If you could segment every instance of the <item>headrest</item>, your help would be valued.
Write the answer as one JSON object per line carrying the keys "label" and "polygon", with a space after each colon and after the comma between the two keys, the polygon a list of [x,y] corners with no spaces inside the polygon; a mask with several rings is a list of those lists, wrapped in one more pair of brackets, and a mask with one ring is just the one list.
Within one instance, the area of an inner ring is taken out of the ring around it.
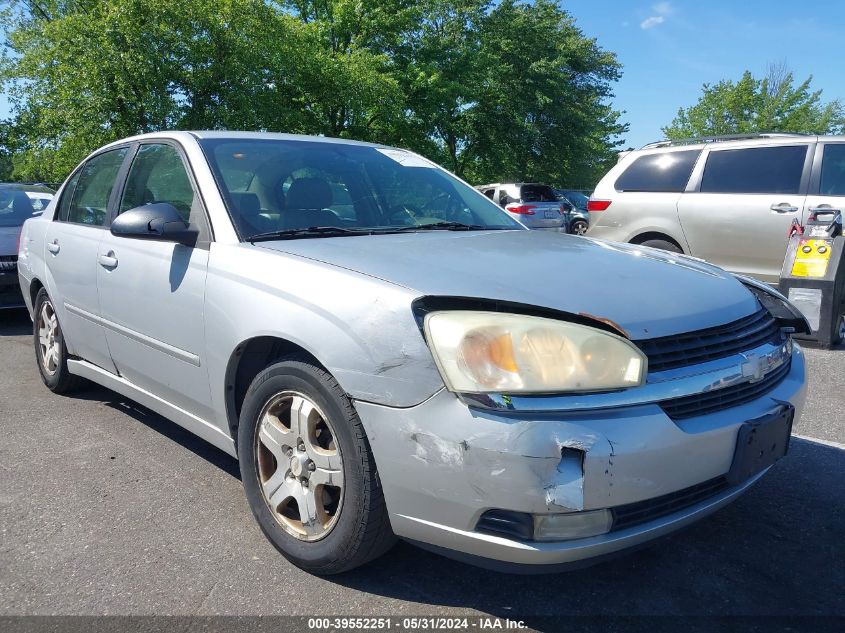
{"label": "headrest", "polygon": [[300,178],[293,181],[287,193],[287,209],[323,209],[331,206],[333,197],[331,189],[328,183],[321,178]]}
{"label": "headrest", "polygon": [[13,194],[12,207],[12,212],[15,217],[26,217],[31,216],[34,210],[29,197],[22,191],[17,191]]}
{"label": "headrest", "polygon": [[259,214],[261,210],[259,198],[255,193],[243,192],[231,192],[230,196],[239,214],[246,217],[253,217]]}

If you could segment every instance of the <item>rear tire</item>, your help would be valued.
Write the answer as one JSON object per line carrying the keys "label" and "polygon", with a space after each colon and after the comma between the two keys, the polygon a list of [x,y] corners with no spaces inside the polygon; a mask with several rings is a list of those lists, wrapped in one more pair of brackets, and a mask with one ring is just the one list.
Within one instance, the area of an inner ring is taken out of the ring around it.
{"label": "rear tire", "polygon": [[833,330],[832,345],[837,345],[845,341],[845,314],[839,316],[839,318],[834,325]]}
{"label": "rear tire", "polygon": [[51,391],[58,394],[67,393],[79,388],[85,382],[82,378],[70,373],[67,366],[68,352],[55,309],[46,289],[42,287],[37,294],[34,305],[33,336],[37,365],[43,382]]}
{"label": "rear tire", "polygon": [[266,537],[290,562],[311,573],[322,575],[338,574],[362,565],[386,552],[395,543],[375,464],[364,429],[350,400],[330,374],[306,360],[290,356],[268,367],[256,376],[246,394],[239,420],[238,451],[242,480],[251,509]]}
{"label": "rear tire", "polygon": [[652,248],[660,249],[666,251],[674,253],[682,254],[682,250],[674,243],[667,240],[657,239],[651,239],[638,244],[640,245]]}
{"label": "rear tire", "polygon": [[570,229],[570,233],[577,235],[585,235],[589,227],[588,222],[584,220],[576,220],[572,222]]}

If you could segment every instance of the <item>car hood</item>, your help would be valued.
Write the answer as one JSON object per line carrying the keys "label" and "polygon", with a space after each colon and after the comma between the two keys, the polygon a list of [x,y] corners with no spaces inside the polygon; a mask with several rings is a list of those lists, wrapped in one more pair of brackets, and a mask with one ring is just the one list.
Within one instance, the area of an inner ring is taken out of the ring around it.
{"label": "car hood", "polygon": [[530,231],[438,232],[291,240],[260,243],[256,246],[312,259],[358,272],[409,288],[422,295],[484,298],[538,306],[609,321],[633,339],[654,338],[721,325],[751,314],[759,307],[755,298],[730,274],[698,260],[648,248],[562,234]]}
{"label": "car hood", "polygon": [[9,227],[4,227],[0,226],[0,256],[4,256],[17,255],[18,251],[18,240],[21,230],[21,226]]}

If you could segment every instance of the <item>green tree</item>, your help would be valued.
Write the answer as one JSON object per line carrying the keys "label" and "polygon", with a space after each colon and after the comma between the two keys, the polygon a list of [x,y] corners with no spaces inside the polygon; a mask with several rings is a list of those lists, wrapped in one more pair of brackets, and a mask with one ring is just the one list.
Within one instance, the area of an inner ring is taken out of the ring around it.
{"label": "green tree", "polygon": [[12,136],[13,134],[13,127],[11,121],[0,121],[0,182],[11,180],[13,173],[13,165],[14,145]]}
{"label": "green tree", "polygon": [[485,0],[277,0],[195,0],[179,3],[168,0],[14,0],[0,13],[8,46],[0,59],[0,82],[13,103],[16,145],[13,174],[19,178],[58,181],[90,151],[112,140],[158,129],[247,129],[321,134],[390,143],[414,149],[472,180],[535,179],[574,184],[593,180],[615,156],[613,139],[626,130],[606,102],[620,69],[615,57],[579,32],[571,16],[549,0],[527,3]]}
{"label": "green tree", "polygon": [[565,183],[594,182],[616,158],[614,138],[628,129],[618,121],[620,114],[607,106],[611,84],[619,77],[619,65],[614,55],[601,49],[594,40],[584,37],[571,16],[554,2],[542,0],[529,4],[508,0],[498,3],[465,1],[423,3],[423,12],[406,44],[395,55],[408,107],[401,135],[403,143],[421,151],[472,182],[499,180],[536,180]]}
{"label": "green tree", "polygon": [[840,101],[822,102],[822,90],[811,90],[812,76],[796,86],[793,74],[782,65],[770,66],[767,76],[757,79],[747,70],[739,81],[723,80],[714,85],[704,83],[702,96],[696,104],[686,109],[681,108],[673,121],[662,130],[668,139],[676,139],[706,136],[766,132],[781,132],[823,134],[841,134],[845,128],[845,112]]}

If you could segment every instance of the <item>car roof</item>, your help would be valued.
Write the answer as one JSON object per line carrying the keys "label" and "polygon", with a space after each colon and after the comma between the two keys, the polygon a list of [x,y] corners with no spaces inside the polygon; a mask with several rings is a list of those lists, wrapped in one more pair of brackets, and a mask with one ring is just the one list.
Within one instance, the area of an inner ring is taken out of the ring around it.
{"label": "car roof", "polygon": [[760,145],[775,145],[826,142],[845,142],[845,136],[839,135],[824,135],[820,136],[809,134],[773,133],[769,134],[739,135],[716,136],[681,140],[677,141],[664,140],[646,144],[638,149],[632,150],[628,153],[660,150],[669,151],[698,150],[709,147],[739,148]]}
{"label": "car roof", "polygon": [[22,191],[36,193],[54,194],[56,190],[39,183],[14,183],[0,182],[0,189]]}
{"label": "car roof", "polygon": [[121,139],[103,147],[104,148],[129,142],[157,139],[168,139],[183,140],[187,137],[201,140],[206,139],[257,140],[291,140],[350,145],[354,145],[385,148],[390,146],[375,143],[321,136],[270,132],[237,131],[197,130],[189,131],[168,131],[152,132]]}

